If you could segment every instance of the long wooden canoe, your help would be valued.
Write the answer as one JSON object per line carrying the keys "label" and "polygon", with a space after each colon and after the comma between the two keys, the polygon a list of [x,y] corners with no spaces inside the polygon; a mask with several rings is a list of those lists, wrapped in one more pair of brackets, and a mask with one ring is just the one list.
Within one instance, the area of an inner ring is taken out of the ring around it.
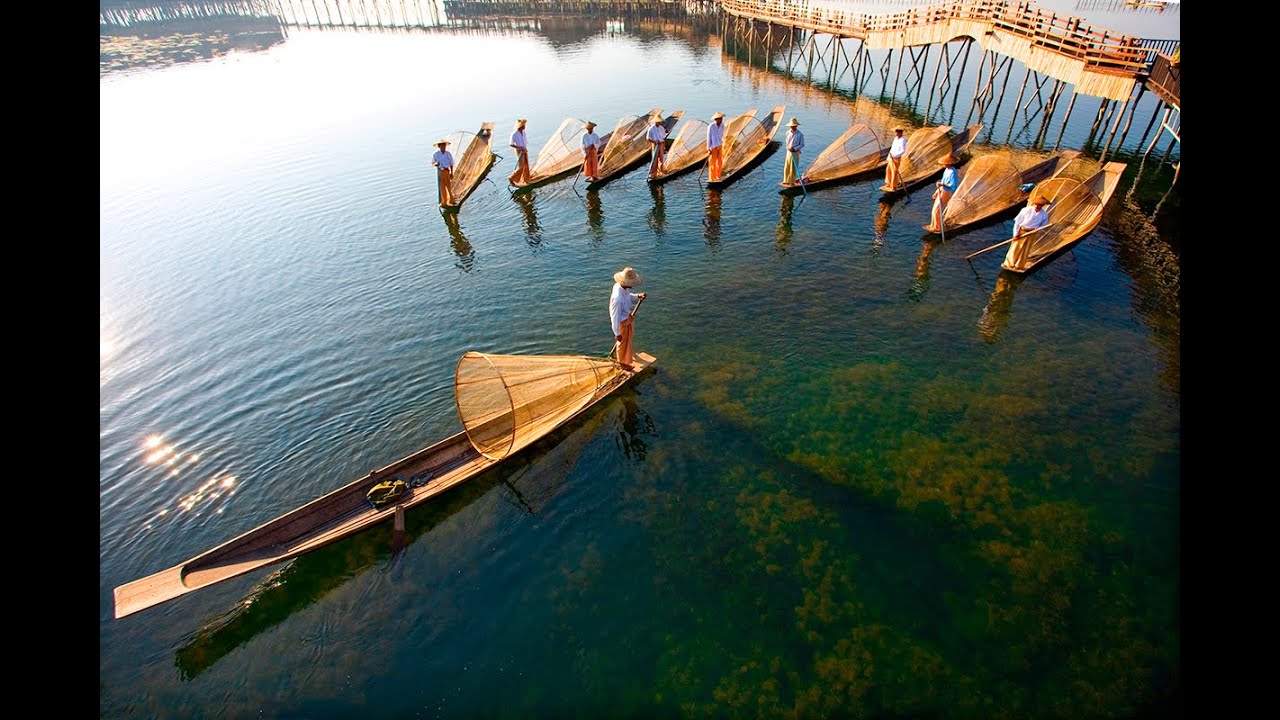
{"label": "long wooden canoe", "polygon": [[973,141],[983,126],[981,123],[972,125],[956,135],[948,137],[951,127],[946,125],[916,130],[908,138],[908,150],[900,165],[902,185],[895,189],[884,184],[880,189],[887,195],[895,195],[905,193],[941,174],[945,167],[938,162],[950,153],[964,161],[964,151]]}
{"label": "long wooden canoe", "polygon": [[761,158],[762,154],[770,145],[780,126],[785,106],[776,106],[762,122],[755,118],[755,110],[734,119],[726,131],[722,151],[722,177],[718,180],[707,179],[707,187],[718,189],[726,187],[752,167],[753,162]]}
{"label": "long wooden canoe", "polygon": [[1049,200],[1049,223],[1025,236],[1022,240],[1012,242],[1001,267],[1014,273],[1029,273],[1076,244],[1097,226],[1107,203],[1113,194],[1126,167],[1126,163],[1110,162],[1084,182],[1072,178],[1060,176],[1046,181],[1036,189]]}
{"label": "long wooden canoe", "polygon": [[[209,585],[296,557],[392,518],[396,504],[407,509],[436,497],[494,467],[548,433],[570,421],[656,363],[655,357],[637,352],[630,372],[614,362],[580,357],[587,372],[576,369],[575,380],[587,388],[579,400],[540,424],[528,424],[517,441],[511,428],[513,418],[526,419],[542,398],[490,415],[464,413],[463,406],[482,394],[467,395],[464,387],[477,387],[461,379],[456,382],[459,410],[467,429],[384,467],[182,563],[114,589],[115,617],[120,618]],[[379,482],[395,478],[404,479],[412,488],[393,503],[375,509],[365,496]],[[469,352],[458,365],[475,355],[482,361],[491,357]]]}
{"label": "long wooden canoe", "polygon": [[[1051,178],[1066,168],[1071,161],[1079,157],[1080,151],[1064,150],[1020,172],[1005,154],[988,154],[974,159],[967,163],[960,183],[947,205],[944,217],[944,229],[950,233],[1014,208],[1025,203],[1035,185]],[[926,231],[937,232],[924,225]]]}
{"label": "long wooden canoe", "polygon": [[647,179],[651,185],[659,185],[695,169],[704,163],[708,157],[707,140],[706,136],[708,125],[705,121],[691,118],[686,119],[675,136],[671,141],[665,158],[663,170],[654,177]]}
{"label": "long wooden canoe", "polygon": [[865,124],[857,123],[850,126],[846,131],[819,154],[804,172],[796,184],[780,183],[781,187],[778,192],[785,195],[794,195],[858,178],[883,169],[887,160],[888,148],[883,146],[879,137]]}
{"label": "long wooden canoe", "polygon": [[[529,190],[566,177],[578,171],[584,161],[581,143],[582,136],[585,132],[585,122],[569,116],[562,123],[557,130],[544,144],[530,168],[530,179],[527,183],[514,185],[512,189],[513,194]],[[601,138],[602,144],[607,145],[611,139],[612,131]]]}
{"label": "long wooden canoe", "polygon": [[[632,116],[622,118],[610,134],[611,138],[608,144],[604,146],[600,164],[600,175],[598,179],[587,184],[587,190],[595,190],[629,171],[644,165],[650,154],[651,148],[647,135],[654,116],[662,114],[662,109],[655,108],[644,116]],[[662,123],[668,135],[683,116],[684,110],[677,110],[666,117]]]}
{"label": "long wooden canoe", "polygon": [[476,135],[460,131],[446,137],[453,148],[462,148],[454,167],[454,171],[450,185],[454,202],[441,208],[445,212],[457,212],[462,204],[483,180],[493,166],[496,157],[492,150],[492,142],[493,122],[484,122]]}

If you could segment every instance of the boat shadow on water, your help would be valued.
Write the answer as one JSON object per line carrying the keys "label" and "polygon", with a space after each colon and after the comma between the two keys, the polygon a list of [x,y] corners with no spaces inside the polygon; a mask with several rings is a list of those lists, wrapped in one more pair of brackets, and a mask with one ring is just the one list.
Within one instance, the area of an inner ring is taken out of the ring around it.
{"label": "boat shadow on water", "polygon": [[636,389],[653,375],[646,372],[607,400],[586,411],[580,420],[550,433],[507,462],[477,477],[427,505],[406,512],[404,533],[397,551],[391,523],[384,523],[296,558],[255,584],[243,598],[219,615],[207,619],[175,652],[175,665],[182,680],[193,680],[226,656],[369,569],[382,564],[384,572],[397,572],[404,549],[497,488],[504,501],[530,516],[539,515],[554,500],[588,444],[598,439],[605,424],[616,426],[616,446],[630,460],[643,460],[648,447],[643,436],[655,434],[655,423],[638,401]]}

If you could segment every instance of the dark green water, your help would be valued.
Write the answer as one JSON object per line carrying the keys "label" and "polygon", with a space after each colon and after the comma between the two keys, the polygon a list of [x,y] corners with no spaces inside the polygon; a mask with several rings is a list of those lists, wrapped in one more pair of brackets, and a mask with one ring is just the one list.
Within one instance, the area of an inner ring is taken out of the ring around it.
{"label": "dark green water", "polygon": [[[513,166],[509,151],[452,224],[436,213],[430,141],[492,119],[503,142],[515,117],[527,115],[535,148],[567,114],[602,124],[658,106],[700,118],[781,104],[802,121],[813,156],[851,122],[963,125],[964,101],[953,116],[828,93],[739,63],[706,34],[630,27],[575,39],[533,33],[294,31],[264,51],[102,77],[100,497],[100,696],[102,717],[937,717],[941,718],[1126,717],[1169,701],[1179,687],[1180,302],[1176,195],[1154,215],[1171,173],[1133,160],[1099,228],[1072,251],[1024,280],[999,274],[1000,250],[965,262],[962,257],[1008,236],[1010,217],[952,238],[922,238],[929,191],[882,204],[876,178],[793,199],[777,196],[781,152],[718,194],[690,175],[652,191],[638,172],[589,195],[566,179],[517,202],[498,186]],[[389,526],[116,621],[111,588],[176,563],[459,429],[452,402],[452,366],[464,351],[603,354],[611,344],[606,313],[611,273],[627,264],[647,277],[636,345],[660,358],[656,371],[499,469],[408,515],[408,547],[393,555]],[[1062,147],[1083,146],[1091,113],[1065,130]],[[464,56],[473,63],[471,80],[437,71]],[[973,152],[1001,150],[1007,120]]]}

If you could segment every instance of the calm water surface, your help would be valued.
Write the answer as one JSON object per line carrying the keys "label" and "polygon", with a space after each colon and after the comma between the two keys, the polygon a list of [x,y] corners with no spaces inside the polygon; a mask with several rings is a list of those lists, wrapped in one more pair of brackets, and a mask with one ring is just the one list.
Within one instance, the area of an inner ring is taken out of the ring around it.
{"label": "calm water surface", "polygon": [[[1003,250],[962,258],[1009,235],[1010,217],[940,241],[923,236],[929,191],[882,203],[876,178],[794,199],[780,197],[781,152],[722,192],[704,190],[696,173],[651,190],[639,171],[590,194],[566,179],[514,200],[502,186],[514,162],[504,143],[515,117],[527,117],[535,151],[566,115],[612,125],[655,106],[701,118],[782,104],[803,123],[812,157],[852,122],[964,125],[971,88],[950,116],[827,91],[739,62],[706,33],[631,25],[603,33],[290,30],[287,40],[259,51],[101,77],[100,696],[102,717],[819,717],[876,715],[1007,718],[1123,716],[1168,699],[1179,684],[1180,299],[1175,198],[1155,213],[1171,173],[1131,166],[1100,227],[1075,249],[1024,280],[998,273]],[[409,547],[393,557],[388,526],[116,621],[111,589],[181,561],[457,430],[451,372],[463,352],[605,354],[612,343],[606,313],[612,272],[628,264],[646,277],[636,345],[659,358],[658,370],[515,460],[408,516]],[[493,120],[503,160],[452,221],[436,212],[431,141]],[[1032,154],[1033,129],[1004,137],[1009,112],[973,150]],[[1097,100],[1065,130],[1062,148],[1084,145]]]}

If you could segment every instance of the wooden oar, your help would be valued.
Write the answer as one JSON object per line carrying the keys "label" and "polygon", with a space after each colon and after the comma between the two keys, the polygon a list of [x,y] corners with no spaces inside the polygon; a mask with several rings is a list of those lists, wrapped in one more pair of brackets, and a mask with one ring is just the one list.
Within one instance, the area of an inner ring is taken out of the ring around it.
{"label": "wooden oar", "polygon": [[1012,242],[1016,238],[1009,238],[999,243],[995,244],[966,256],[964,259],[968,260],[973,257]]}
{"label": "wooden oar", "polygon": [[[628,319],[633,319],[640,306],[646,297],[641,297],[628,315]],[[616,340],[606,357],[606,359],[614,356],[620,344],[620,341]]]}

